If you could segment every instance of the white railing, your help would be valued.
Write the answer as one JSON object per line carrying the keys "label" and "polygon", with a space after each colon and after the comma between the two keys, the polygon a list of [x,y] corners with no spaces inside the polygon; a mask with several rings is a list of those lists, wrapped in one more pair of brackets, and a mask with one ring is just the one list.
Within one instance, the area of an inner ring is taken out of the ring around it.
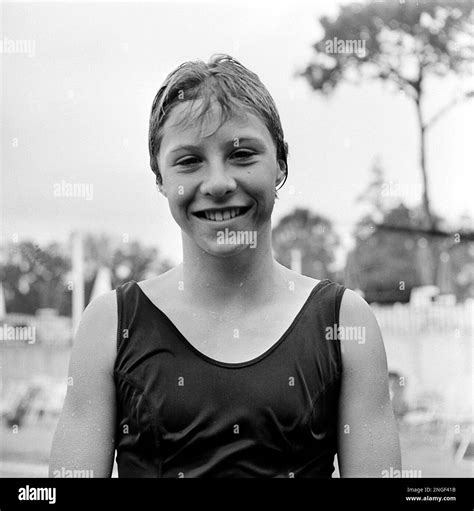
{"label": "white railing", "polygon": [[434,302],[425,304],[396,304],[388,306],[375,304],[370,305],[383,332],[404,335],[410,335],[422,333],[436,333],[455,337],[472,335],[474,319],[474,300],[470,299],[461,304],[446,304]]}
{"label": "white railing", "polygon": [[[19,325],[31,327],[35,329],[35,341],[42,344],[63,346],[71,344],[72,338],[72,322],[70,317],[51,314],[44,314],[32,315],[16,313],[7,313],[0,326],[4,324],[14,327]],[[16,343],[7,342],[2,344],[12,345]]]}

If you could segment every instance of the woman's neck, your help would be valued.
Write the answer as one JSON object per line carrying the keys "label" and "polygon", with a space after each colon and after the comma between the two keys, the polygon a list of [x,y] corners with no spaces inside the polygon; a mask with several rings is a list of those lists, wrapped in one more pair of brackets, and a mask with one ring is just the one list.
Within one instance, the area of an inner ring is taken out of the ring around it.
{"label": "woman's neck", "polygon": [[269,298],[274,291],[274,284],[278,281],[279,266],[274,260],[271,245],[271,239],[263,240],[259,238],[258,246],[254,248],[249,247],[234,256],[221,257],[210,254],[183,239],[183,262],[177,269],[182,280],[182,287],[189,299],[193,301],[198,300],[201,305],[205,307],[208,305],[217,306],[221,304],[227,307],[244,302],[256,304]]}

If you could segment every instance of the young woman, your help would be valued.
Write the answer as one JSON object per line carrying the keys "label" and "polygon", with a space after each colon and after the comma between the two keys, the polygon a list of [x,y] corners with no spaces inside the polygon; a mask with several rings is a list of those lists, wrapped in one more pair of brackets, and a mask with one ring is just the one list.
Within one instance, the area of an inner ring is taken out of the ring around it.
{"label": "young woman", "polygon": [[[336,453],[341,477],[381,477],[383,470],[400,469],[400,454],[397,431],[389,396],[386,357],[378,325],[368,305],[360,296],[329,280],[318,281],[288,270],[273,259],[271,242],[271,216],[278,186],[287,178],[287,149],[279,116],[271,96],[256,75],[229,56],[218,55],[209,62],[186,62],[170,74],[158,92],[152,107],[149,140],[151,164],[161,194],[168,200],[170,211],[182,231],[183,262],[166,273],[139,283],[132,281],[94,300],[86,309],[76,336],[70,367],[70,384],[53,445],[50,473],[63,469],[93,471],[94,477],[110,477],[116,451],[119,477],[331,477]],[[359,332],[359,337],[344,336],[344,331]]]}

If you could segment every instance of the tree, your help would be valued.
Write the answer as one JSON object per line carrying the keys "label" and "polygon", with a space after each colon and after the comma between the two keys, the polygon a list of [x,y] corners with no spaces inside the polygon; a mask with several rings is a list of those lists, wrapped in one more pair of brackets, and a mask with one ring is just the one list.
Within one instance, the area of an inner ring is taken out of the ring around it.
{"label": "tree", "polygon": [[88,234],[84,239],[85,279],[85,287],[86,303],[90,296],[99,267],[104,266],[111,269],[111,287],[115,288],[125,281],[132,280],[138,281],[164,272],[171,268],[171,263],[162,257],[158,250],[153,247],[146,247],[138,242],[124,238],[120,239],[111,237],[105,234],[98,235]]}
{"label": "tree", "polygon": [[395,204],[385,192],[386,179],[383,167],[379,158],[376,158],[371,169],[372,179],[356,200],[368,206],[368,212],[358,222],[354,231],[355,247],[347,256],[344,281],[348,287],[362,290],[368,301],[408,301],[411,288],[419,283],[417,268],[417,236],[405,233],[395,233],[381,229],[379,226],[413,227],[418,225],[418,219],[415,213],[407,208],[402,203]]}
{"label": "tree", "polygon": [[[419,271],[417,255],[417,244],[420,236],[402,232],[395,233],[379,228],[379,223],[374,221],[372,215],[368,214],[359,221],[354,231],[355,247],[349,254],[346,264],[346,277],[345,282],[348,287],[356,287],[362,290],[367,300],[381,302],[408,301],[411,289],[420,284]],[[415,227],[417,222],[411,210],[402,204],[385,211],[381,223],[393,226],[404,227]]]}
{"label": "tree", "polygon": [[[25,241],[10,244],[6,247],[0,270],[0,278],[3,284],[7,311],[29,314],[35,314],[38,308],[52,308],[57,310],[60,315],[70,315],[72,307],[71,290],[71,257],[68,246],[55,243],[42,247],[31,241]],[[153,247],[146,247],[135,241],[120,242],[105,235],[98,236],[86,235],[84,241],[85,293],[87,299],[90,295],[98,269],[102,265],[110,268],[112,275],[111,288],[115,288],[123,282],[129,280],[138,281],[163,272],[170,268],[171,264]]]}
{"label": "tree", "polygon": [[170,269],[172,265],[167,259],[163,258],[157,249],[153,247],[145,247],[136,241],[132,241],[115,248],[112,259],[113,275],[113,285],[118,287],[123,281],[133,280],[137,281],[158,275]]}
{"label": "tree", "polygon": [[[421,208],[408,208],[400,200],[396,201],[386,193],[386,182],[380,161],[376,161],[372,169],[372,179],[357,200],[368,205],[368,212],[359,220],[354,231],[355,247],[348,255],[344,272],[344,282],[348,288],[362,289],[367,300],[382,302],[408,301],[412,287],[428,284],[436,284],[442,293],[454,293],[460,301],[472,295],[474,268],[474,243],[469,241],[472,221],[468,215],[460,223],[457,233],[449,232],[450,228],[446,225],[444,231],[438,230],[428,246]],[[434,263],[435,281],[431,281],[430,263]],[[436,217],[436,223],[442,225],[441,219]]]}
{"label": "tree", "polygon": [[454,277],[454,291],[458,299],[463,300],[474,297],[474,242],[468,243],[458,243],[451,247],[451,250],[446,251],[449,257],[449,262],[451,266],[451,270]]}
{"label": "tree", "polygon": [[[473,10],[473,2],[440,0],[418,1],[388,0],[384,2],[356,3],[341,6],[338,16],[333,20],[325,16],[319,20],[324,32],[323,38],[313,45],[315,52],[312,60],[300,74],[306,79],[314,90],[328,95],[342,82],[360,83],[363,79],[377,79],[391,84],[395,90],[403,92],[414,104],[420,139],[420,164],[423,187],[422,202],[425,228],[434,228],[436,221],[431,209],[426,158],[426,142],[429,131],[446,113],[461,102],[474,95],[472,90],[462,92],[437,111],[431,118],[427,119],[423,111],[426,81],[429,76],[445,77],[448,73],[472,75],[471,65],[474,53],[469,28],[469,18]],[[342,51],[337,51],[337,46],[342,42]],[[359,43],[347,47],[349,42]]]}
{"label": "tree", "polygon": [[371,207],[371,216],[374,221],[380,220],[387,208],[387,193],[383,190],[386,186],[387,182],[385,178],[384,170],[379,156],[377,156],[374,161],[371,169],[372,175],[372,179],[366,188],[357,198],[357,202],[365,202]]}
{"label": "tree", "polygon": [[287,267],[291,267],[295,252],[299,255],[301,262],[301,273],[314,278],[332,278],[334,274],[334,267],[335,251],[339,242],[338,238],[333,229],[330,220],[307,209],[296,208],[293,212],[282,218],[272,233],[275,259]]}
{"label": "tree", "polygon": [[70,270],[70,262],[64,249],[57,243],[52,243],[43,248],[29,240],[10,244],[6,252],[6,259],[1,268],[0,275],[3,282],[8,311],[34,314],[38,308],[53,308],[61,312],[67,305],[67,295],[65,291],[65,276]]}

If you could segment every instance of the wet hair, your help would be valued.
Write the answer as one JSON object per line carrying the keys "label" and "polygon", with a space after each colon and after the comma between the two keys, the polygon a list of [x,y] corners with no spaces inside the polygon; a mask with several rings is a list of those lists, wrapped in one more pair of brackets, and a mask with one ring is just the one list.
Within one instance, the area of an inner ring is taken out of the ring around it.
{"label": "wet hair", "polygon": [[[162,178],[157,161],[157,157],[163,135],[163,127],[173,107],[182,101],[190,101],[189,110],[182,120],[187,123],[202,122],[213,102],[217,101],[221,108],[221,125],[236,114],[242,115],[242,110],[256,114],[265,124],[277,148],[277,158],[285,163],[285,177],[280,187],[285,183],[287,176],[288,145],[284,139],[284,135],[279,115],[272,97],[257,75],[229,55],[219,54],[211,57],[207,64],[201,60],[185,62],[169,74],[155,96],[151,110],[149,128],[149,143],[150,165],[155,175],[157,184],[162,184]],[[198,108],[194,108],[194,100],[203,100]]]}

